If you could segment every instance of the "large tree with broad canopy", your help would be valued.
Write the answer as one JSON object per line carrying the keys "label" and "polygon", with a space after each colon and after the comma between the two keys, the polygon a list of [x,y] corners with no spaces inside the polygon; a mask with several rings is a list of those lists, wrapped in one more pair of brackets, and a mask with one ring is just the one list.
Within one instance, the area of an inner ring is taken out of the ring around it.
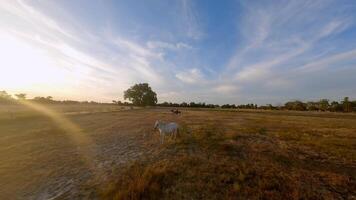
{"label": "large tree with broad canopy", "polygon": [[148,83],[138,83],[140,84],[136,84],[125,91],[124,92],[124,97],[125,101],[127,99],[137,106],[151,106],[156,104],[157,102],[157,97],[156,93],[152,90]]}

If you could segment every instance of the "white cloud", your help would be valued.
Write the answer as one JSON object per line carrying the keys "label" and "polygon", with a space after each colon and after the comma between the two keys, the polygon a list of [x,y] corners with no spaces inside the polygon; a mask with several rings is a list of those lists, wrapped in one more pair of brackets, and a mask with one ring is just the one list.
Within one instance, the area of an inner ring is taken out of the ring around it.
{"label": "white cloud", "polygon": [[197,15],[197,13],[194,9],[194,7],[192,1],[188,0],[181,0],[182,8],[182,16],[184,20],[184,30],[186,30],[186,34],[193,39],[201,39],[203,36],[204,35],[202,31],[201,30]]}
{"label": "white cloud", "polygon": [[300,47],[295,49],[292,49],[291,51],[284,54],[278,55],[276,57],[272,58],[268,58],[268,59],[258,63],[244,67],[241,71],[237,72],[235,76],[236,80],[241,81],[258,81],[270,78],[272,74],[271,69],[283,63],[288,61],[296,56],[297,56],[303,53],[309,48],[309,44],[306,44],[302,43]]}
{"label": "white cloud", "polygon": [[[237,50],[231,57],[223,74],[224,79],[229,79],[236,80],[242,88],[250,87],[258,90],[262,88],[284,89],[293,86],[295,80],[292,81],[280,76],[293,77],[294,69],[297,63],[302,63],[309,60],[315,56],[312,52],[321,40],[329,36],[338,34],[348,29],[352,25],[346,16],[326,16],[329,14],[320,12],[328,6],[328,3],[314,2],[292,1],[285,4],[257,4],[252,2],[242,4],[245,9],[242,19],[239,23],[243,28],[239,27],[244,38],[237,46]],[[300,67],[299,71],[308,71],[316,70],[332,62],[337,62],[337,60],[350,59],[355,54],[352,52],[329,58],[319,62],[313,62],[304,66]],[[308,24],[312,22],[312,25]]]}
{"label": "white cloud", "polygon": [[180,42],[176,44],[176,47],[179,49],[192,49],[193,47],[188,44],[181,42]]}
{"label": "white cloud", "polygon": [[205,82],[204,77],[202,73],[199,69],[195,68],[189,70],[177,73],[176,76],[178,79],[185,83],[192,84],[199,84]]}
{"label": "white cloud", "polygon": [[257,80],[268,78],[266,77],[270,75],[270,71],[268,69],[264,68],[250,68],[248,67],[243,70],[237,73],[236,76],[236,80],[241,81],[259,81]]}
{"label": "white cloud", "polygon": [[[8,47],[15,44],[21,47],[31,47],[35,55],[11,62],[14,57],[8,56],[6,62],[16,64],[12,69],[29,72],[30,68],[24,69],[25,60],[36,62],[36,67],[30,66],[37,71],[47,71],[52,78],[57,74],[66,78],[66,88],[61,89],[65,92],[70,90],[72,95],[96,98],[98,93],[104,96],[97,98],[103,99],[120,96],[124,89],[137,82],[149,82],[165,100],[185,99],[206,100],[235,98],[245,91],[253,92],[285,90],[300,85],[301,75],[305,77],[329,67],[335,69],[344,62],[349,65],[356,59],[356,51],[350,43],[341,45],[332,41],[339,34],[353,26],[352,18],[339,12],[332,16],[327,8],[331,1],[290,1],[282,3],[261,4],[250,1],[240,1],[243,7],[236,20],[238,32],[223,28],[232,34],[236,34],[236,38],[228,37],[237,41],[235,51],[228,60],[219,60],[222,52],[229,56],[231,44],[226,44],[221,35],[209,34],[209,42],[205,44],[202,22],[194,1],[180,0],[178,13],[180,17],[172,30],[180,30],[184,33],[166,33],[163,29],[156,32],[149,30],[138,21],[132,20],[136,29],[127,31],[119,30],[116,25],[120,20],[111,21],[107,16],[102,16],[106,22],[105,27],[96,26],[92,29],[82,28],[84,17],[74,17],[70,20],[63,20],[60,16],[66,16],[61,12],[49,13],[57,9],[52,3],[42,7],[33,7],[30,1],[3,1],[0,5],[0,34],[11,35],[15,42],[10,45],[11,40],[3,39]],[[227,51],[217,52],[214,45],[219,42],[219,50],[226,45]],[[190,69],[181,69],[180,66],[196,66]],[[3,44],[0,50],[7,52]],[[25,54],[28,50],[22,48],[21,52]],[[218,66],[227,63],[225,69]],[[13,77],[5,77],[9,83]],[[119,28],[126,28],[125,23]],[[41,64],[39,57],[44,57]]]}
{"label": "white cloud", "polygon": [[154,52],[138,44],[133,42],[126,39],[119,38],[115,38],[117,39],[114,39],[114,43],[125,50],[135,55],[145,57],[151,57],[160,58],[160,54]]}
{"label": "white cloud", "polygon": [[[0,19],[0,34],[13,34],[14,40],[24,44],[23,46],[30,46],[34,49],[40,50],[44,52],[43,57],[51,61],[51,65],[38,61],[36,68],[40,68],[44,71],[56,71],[52,67],[65,72],[61,80],[63,85],[60,91],[68,91],[67,98],[76,97],[80,94],[84,97],[92,96],[93,99],[107,99],[109,97],[101,97],[96,95],[99,91],[104,94],[111,90],[121,91],[126,87],[136,82],[149,82],[156,86],[164,84],[165,76],[161,76],[159,71],[165,66],[162,54],[146,47],[126,38],[119,36],[109,37],[81,29],[73,30],[69,33],[66,26],[59,23],[25,1],[9,1],[0,4],[1,17],[6,12],[13,16],[10,20]],[[11,62],[14,66],[10,67],[19,71],[23,71],[24,66],[15,64],[19,62]],[[34,68],[33,63],[29,63],[28,69]],[[96,52],[106,53],[104,57]],[[176,47],[183,48],[178,43]],[[56,92],[64,95],[66,92]],[[116,49],[111,48],[116,44]],[[94,41],[92,35],[96,35]],[[48,91],[43,91],[43,93],[48,93]],[[70,23],[76,23],[74,20]],[[0,47],[1,50],[6,47]],[[105,45],[109,43],[111,46]]]}
{"label": "white cloud", "polygon": [[321,38],[326,37],[333,34],[339,33],[343,31],[347,28],[349,27],[350,23],[349,24],[348,20],[335,19],[326,24],[325,26],[321,31],[319,37]]}
{"label": "white cloud", "polygon": [[[0,10],[2,10],[3,14],[8,13],[17,17],[9,20],[15,20],[15,24],[13,24],[9,27],[18,28],[13,25],[18,25],[16,20],[22,21],[21,27],[22,25],[25,30],[32,32],[35,31],[44,36],[52,38],[65,37],[72,39],[77,39],[73,34],[66,30],[62,27],[54,20],[45,15],[29,5],[24,1],[20,0],[16,1],[2,1],[0,5]],[[6,17],[2,18],[8,20],[10,19]],[[5,24],[10,22],[6,20],[4,24]],[[55,31],[56,35],[52,35]]]}
{"label": "white cloud", "polygon": [[176,43],[170,43],[159,41],[148,41],[147,43],[147,47],[150,49],[163,49],[174,50],[174,51],[182,49],[192,49],[192,46],[191,46],[187,44],[182,42]]}
{"label": "white cloud", "polygon": [[332,65],[336,63],[345,61],[356,60],[356,49],[354,49],[349,51],[341,53],[340,53],[324,58],[318,60],[304,65],[296,68],[295,72],[299,72],[308,73],[315,71],[321,70]]}
{"label": "white cloud", "polygon": [[229,94],[238,92],[240,89],[241,88],[235,85],[229,84],[220,84],[216,86],[213,88],[213,92],[214,91],[218,93],[225,94]]}
{"label": "white cloud", "polygon": [[293,85],[293,82],[282,77],[274,77],[272,78],[267,80],[264,86],[269,89],[275,90],[286,89],[291,89]]}

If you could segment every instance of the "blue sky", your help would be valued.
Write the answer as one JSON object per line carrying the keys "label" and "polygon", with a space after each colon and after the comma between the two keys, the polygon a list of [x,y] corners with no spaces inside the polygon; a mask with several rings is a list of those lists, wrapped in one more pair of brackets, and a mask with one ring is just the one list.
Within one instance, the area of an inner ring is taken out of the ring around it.
{"label": "blue sky", "polygon": [[306,100],[316,100],[323,98],[338,100],[345,96],[356,98],[356,1],[350,0],[246,1],[230,0],[218,1],[188,0],[166,1],[152,0],[148,1],[130,0],[105,1],[69,0],[26,1],[2,0],[0,4],[0,52],[3,57],[0,61],[0,89],[11,93],[26,92],[31,96],[40,95],[51,95],[59,99],[110,101],[114,99],[122,99],[123,91],[133,84],[140,82],[148,82],[158,94],[159,101],[187,102],[196,101],[211,103],[272,103],[276,104],[295,99]]}

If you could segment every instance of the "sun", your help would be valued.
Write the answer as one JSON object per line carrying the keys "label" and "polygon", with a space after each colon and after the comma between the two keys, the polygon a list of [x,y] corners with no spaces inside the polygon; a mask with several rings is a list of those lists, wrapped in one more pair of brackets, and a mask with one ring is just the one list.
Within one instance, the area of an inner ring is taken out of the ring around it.
{"label": "sun", "polygon": [[53,89],[53,87],[59,87],[66,82],[66,71],[55,63],[54,59],[49,55],[45,48],[41,48],[22,39],[6,34],[0,34],[0,53],[1,57],[0,62],[0,88],[10,90],[22,90],[29,91],[40,88],[43,90]]}

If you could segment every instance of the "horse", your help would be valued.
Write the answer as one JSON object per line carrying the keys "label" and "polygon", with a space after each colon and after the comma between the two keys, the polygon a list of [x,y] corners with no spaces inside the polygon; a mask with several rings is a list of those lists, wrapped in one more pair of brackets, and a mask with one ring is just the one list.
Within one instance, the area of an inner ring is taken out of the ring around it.
{"label": "horse", "polygon": [[179,114],[182,112],[177,109],[172,109],[171,112],[178,115]]}
{"label": "horse", "polygon": [[158,129],[159,130],[161,143],[162,144],[164,143],[164,139],[165,135],[171,134],[171,137],[172,135],[175,140],[176,138],[176,137],[179,132],[179,128],[178,124],[174,122],[166,123],[162,122],[158,120],[155,122],[154,129],[154,130]]}

